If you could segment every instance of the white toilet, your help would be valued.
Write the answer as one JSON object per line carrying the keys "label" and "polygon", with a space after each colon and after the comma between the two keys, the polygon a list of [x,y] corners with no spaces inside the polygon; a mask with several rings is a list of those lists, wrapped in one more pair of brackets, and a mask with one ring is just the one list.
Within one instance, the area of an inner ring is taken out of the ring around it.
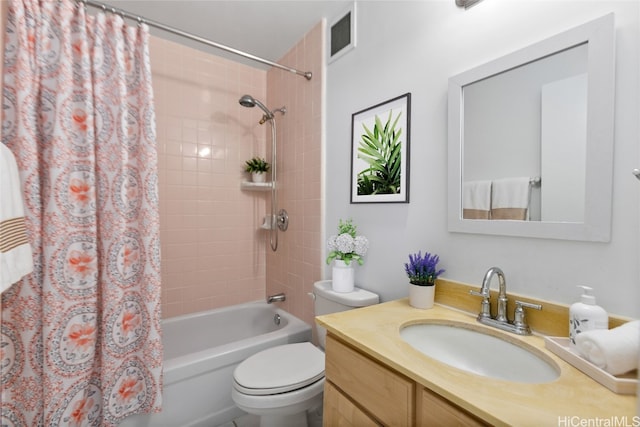
{"label": "white toilet", "polygon": [[[239,364],[235,370],[232,397],[238,407],[248,413],[260,416],[260,427],[307,427],[307,410],[321,406],[325,379],[324,366],[324,352],[308,342],[277,346],[262,351],[251,356]],[[379,295],[356,287],[353,292],[341,293],[332,291],[330,280],[315,282],[313,292],[315,315],[324,315],[379,303]],[[324,350],[326,330],[316,325],[317,336],[320,347]]]}

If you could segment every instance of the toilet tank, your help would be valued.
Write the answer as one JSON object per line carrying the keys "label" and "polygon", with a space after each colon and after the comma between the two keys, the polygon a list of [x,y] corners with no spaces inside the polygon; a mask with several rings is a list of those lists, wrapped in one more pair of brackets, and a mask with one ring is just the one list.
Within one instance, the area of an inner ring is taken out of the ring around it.
{"label": "toilet tank", "polygon": [[[354,291],[345,293],[332,291],[332,283],[330,279],[323,281],[314,282],[314,311],[316,316],[344,311],[356,308],[372,305],[379,303],[379,296],[372,292],[355,287]],[[319,346],[323,349],[325,348],[326,333],[326,329],[316,324],[316,328]]]}

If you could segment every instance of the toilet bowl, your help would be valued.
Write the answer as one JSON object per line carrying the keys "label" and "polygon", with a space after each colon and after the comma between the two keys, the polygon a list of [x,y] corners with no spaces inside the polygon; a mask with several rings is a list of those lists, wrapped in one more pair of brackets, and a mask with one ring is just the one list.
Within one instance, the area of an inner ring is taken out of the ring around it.
{"label": "toilet bowl", "polygon": [[[251,356],[239,364],[234,371],[232,398],[238,407],[248,413],[260,416],[260,427],[307,427],[307,411],[321,406],[325,381],[324,364],[324,351],[308,342],[302,343],[286,344],[266,349]],[[314,284],[314,306],[316,315],[332,313],[379,303],[378,295],[356,287],[353,292],[339,293],[331,290],[331,281],[321,281]],[[324,328],[316,327],[319,345],[324,348],[326,332]]]}
{"label": "toilet bowl", "polygon": [[234,373],[234,382],[231,396],[239,408],[249,413],[260,416],[261,426],[298,427],[307,425],[306,416],[307,410],[321,405],[324,382],[324,353],[308,341],[303,343],[287,344],[270,348],[249,357],[238,366]]}

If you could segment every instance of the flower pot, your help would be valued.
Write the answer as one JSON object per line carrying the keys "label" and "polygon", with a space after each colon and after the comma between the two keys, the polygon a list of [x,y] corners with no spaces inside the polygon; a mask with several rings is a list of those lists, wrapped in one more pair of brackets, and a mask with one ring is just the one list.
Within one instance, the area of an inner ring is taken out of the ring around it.
{"label": "flower pot", "polygon": [[421,309],[428,309],[432,308],[434,303],[435,289],[435,285],[429,286],[422,286],[411,284],[409,284],[409,304],[413,307]]}
{"label": "flower pot", "polygon": [[336,292],[345,293],[354,291],[354,279],[355,275],[353,261],[348,265],[342,260],[334,260],[332,275],[332,289]]}
{"label": "flower pot", "polygon": [[251,174],[252,182],[257,183],[264,183],[266,180],[266,173],[262,172],[256,172],[258,173],[253,173]]}

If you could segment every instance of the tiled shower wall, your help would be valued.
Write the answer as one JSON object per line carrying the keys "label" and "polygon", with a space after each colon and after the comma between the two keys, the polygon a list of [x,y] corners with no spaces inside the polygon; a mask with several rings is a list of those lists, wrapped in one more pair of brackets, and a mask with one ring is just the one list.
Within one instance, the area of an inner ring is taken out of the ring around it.
{"label": "tiled shower wall", "polygon": [[263,101],[266,97],[266,71],[261,70],[152,36],[150,45],[159,153],[159,171],[162,259],[162,302],[163,318],[265,298],[265,233],[258,229],[265,211],[265,194],[240,191],[241,181],[248,178],[243,171],[244,161],[255,155],[266,155],[266,127],[258,124],[261,114],[258,109],[248,109],[239,105],[238,100],[245,92]]}
{"label": "tiled shower wall", "polygon": [[[265,298],[265,285],[269,294],[284,291],[288,298],[282,307],[309,323],[313,323],[313,304],[307,293],[312,291],[313,283],[321,277],[321,183],[323,24],[318,24],[280,62],[314,73],[311,81],[275,69],[267,72],[152,36],[150,45],[158,139],[162,261],[162,304],[163,318]],[[257,124],[262,114],[256,109],[245,109],[237,101],[245,92],[265,101],[271,109],[286,105],[289,111],[285,117],[278,116],[280,188],[279,205],[288,210],[291,222],[288,232],[281,233],[278,253],[267,252],[268,234],[258,228],[268,207],[268,193],[252,193],[239,190],[241,181],[247,178],[242,171],[243,161],[255,155],[270,156],[268,127]],[[7,1],[1,0],[0,30],[4,31]]]}
{"label": "tiled shower wall", "polygon": [[[313,304],[308,294],[321,274],[321,128],[323,24],[318,24],[278,62],[314,73],[311,82],[287,72],[273,69],[267,72],[155,37],[151,38],[151,59],[158,134],[161,231],[162,245],[162,302],[163,318],[265,298],[265,293],[285,292],[288,298],[282,307],[309,323],[313,323]],[[260,125],[261,110],[241,107],[237,100],[245,93],[261,100],[271,109],[287,106],[287,115],[276,114],[278,137],[279,206],[287,210],[290,217],[289,230],[279,234],[278,252],[269,250],[268,233],[260,228],[264,214],[270,209],[269,193],[242,191],[239,186],[247,177],[242,170],[243,162],[256,154],[270,159],[271,134],[268,125]]]}
{"label": "tiled shower wall", "polygon": [[324,56],[323,51],[323,23],[319,23],[278,62],[314,74],[310,82],[301,77],[294,77],[286,71],[271,69],[267,75],[267,98],[271,108],[286,105],[287,113],[278,123],[278,170],[280,187],[278,205],[288,211],[290,221],[288,231],[279,234],[279,247],[276,253],[267,249],[267,295],[284,291],[288,297],[282,308],[313,325],[313,301],[308,294],[313,291],[313,283],[321,278],[322,270],[322,189],[322,117]]}

